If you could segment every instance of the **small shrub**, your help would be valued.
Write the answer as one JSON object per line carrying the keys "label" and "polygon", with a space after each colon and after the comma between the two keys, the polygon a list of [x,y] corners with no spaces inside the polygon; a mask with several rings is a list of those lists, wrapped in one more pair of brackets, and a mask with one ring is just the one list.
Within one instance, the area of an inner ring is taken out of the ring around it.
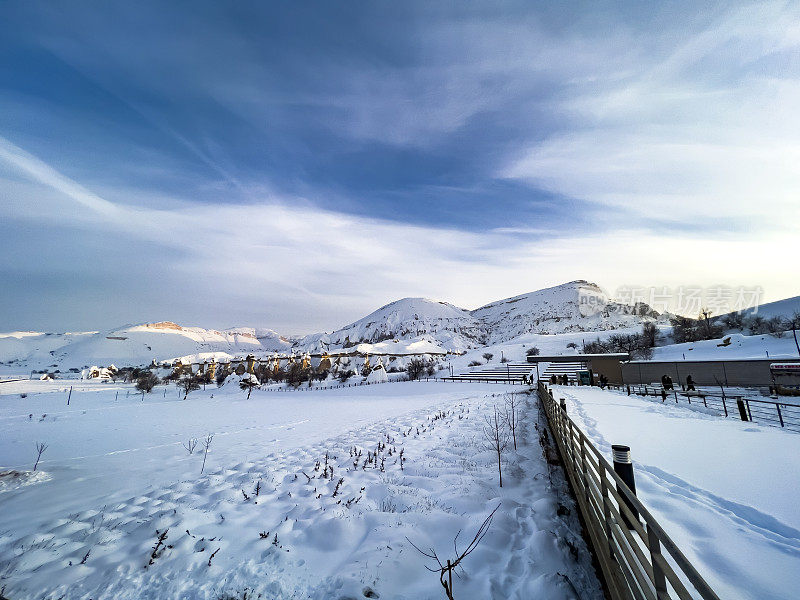
{"label": "small shrub", "polygon": [[140,374],[136,381],[136,385],[135,386],[137,390],[146,393],[150,393],[159,382],[158,376],[148,370]]}

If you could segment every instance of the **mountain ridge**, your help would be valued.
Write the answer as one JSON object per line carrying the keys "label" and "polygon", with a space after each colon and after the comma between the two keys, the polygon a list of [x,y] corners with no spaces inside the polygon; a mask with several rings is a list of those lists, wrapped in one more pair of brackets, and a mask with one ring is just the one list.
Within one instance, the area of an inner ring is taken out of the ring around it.
{"label": "mountain ridge", "polygon": [[629,306],[612,301],[599,285],[585,280],[576,280],[562,284],[495,301],[470,311],[447,302],[421,297],[408,297],[389,302],[365,316],[329,333],[321,332],[295,338],[285,337],[268,328],[236,327],[222,330],[183,326],[171,321],[164,321],[125,326],[105,331],[53,334],[37,332],[16,332],[0,335],[0,363],[36,368],[63,366],[73,368],[85,367],[87,362],[139,364],[202,353],[219,352],[230,354],[288,352],[316,352],[357,347],[361,352],[410,353],[422,348],[444,352],[461,353],[532,333],[551,334],[586,331],[602,331],[638,325],[647,320],[659,320],[665,318],[645,305]]}

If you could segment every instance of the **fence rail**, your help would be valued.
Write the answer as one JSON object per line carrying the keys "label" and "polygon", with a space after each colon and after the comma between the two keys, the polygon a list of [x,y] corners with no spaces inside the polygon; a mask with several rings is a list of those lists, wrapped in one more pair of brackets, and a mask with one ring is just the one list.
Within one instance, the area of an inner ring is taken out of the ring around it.
{"label": "fence rail", "polygon": [[705,600],[719,600],[716,594],[603,456],[555,400],[543,382],[539,381],[538,393],[590,540],[603,573],[611,600],[656,600],[701,598]]}
{"label": "fence rail", "polygon": [[660,398],[662,402],[673,401],[677,404],[683,402],[693,406],[702,404],[705,408],[717,411],[719,416],[730,417],[766,425],[781,427],[791,431],[800,432],[800,404],[793,402],[781,402],[751,398],[740,395],[728,395],[723,392],[718,394],[704,391],[682,391],[675,389],[669,391],[660,386],[646,385],[620,385],[612,384],[605,387],[612,389],[642,396]]}

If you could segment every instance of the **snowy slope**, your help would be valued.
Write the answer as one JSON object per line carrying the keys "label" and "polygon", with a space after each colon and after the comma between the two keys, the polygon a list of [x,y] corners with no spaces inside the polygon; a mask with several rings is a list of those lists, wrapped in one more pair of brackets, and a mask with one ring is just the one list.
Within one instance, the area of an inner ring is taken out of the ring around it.
{"label": "snowy slope", "polygon": [[611,301],[602,289],[595,284],[582,280],[578,280],[495,302],[472,311],[472,315],[482,321],[489,330],[491,343],[506,341],[526,333],[553,334],[587,331],[600,331],[640,325],[643,321],[656,319],[659,315],[644,304],[629,306]]}
{"label": "snowy slope", "polygon": [[97,335],[97,332],[64,333],[23,332],[11,332],[9,333],[0,333],[0,363],[19,363],[48,366],[54,363],[53,356],[56,351],[62,350],[68,347],[73,343]]}
{"label": "snowy slope", "polygon": [[485,343],[488,333],[481,322],[464,310],[447,303],[421,298],[405,298],[386,305],[363,318],[330,334],[317,334],[303,338],[299,344],[301,348],[307,349],[351,347],[363,343],[377,343],[389,340],[402,340],[427,341],[446,350],[459,351],[477,347]]}
{"label": "snowy slope", "polygon": [[232,333],[251,335],[257,339],[261,348],[266,351],[283,352],[290,350],[293,344],[290,340],[271,329],[264,328],[236,327],[225,330],[225,333],[234,334]]}
{"label": "snowy slope", "polygon": [[42,369],[55,365],[63,371],[72,368],[82,368],[92,364],[143,365],[152,361],[202,352],[228,352],[232,354],[262,350],[261,342],[252,331],[220,331],[191,327],[182,327],[169,321],[152,324],[128,326],[108,331],[77,334],[36,334],[21,336],[10,334],[0,334],[0,361],[20,369]]}
{"label": "snowy slope", "polygon": [[795,314],[800,312],[800,296],[788,298],[773,302],[762,304],[755,308],[744,311],[744,315],[751,316],[757,315],[766,319],[774,317],[790,318]]}

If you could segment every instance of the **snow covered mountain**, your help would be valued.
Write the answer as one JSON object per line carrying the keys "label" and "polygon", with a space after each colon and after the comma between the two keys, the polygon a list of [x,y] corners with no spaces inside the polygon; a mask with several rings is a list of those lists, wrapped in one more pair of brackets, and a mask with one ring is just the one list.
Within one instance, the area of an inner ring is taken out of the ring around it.
{"label": "snow covered mountain", "polygon": [[302,339],[298,345],[302,350],[315,350],[329,348],[347,348],[363,344],[377,344],[388,341],[399,340],[418,342],[430,342],[442,350],[462,351],[484,345],[488,339],[488,332],[482,322],[467,311],[447,303],[421,298],[405,298],[383,306],[365,317],[330,334],[313,334]]}
{"label": "snow covered mountain", "polygon": [[265,328],[238,327],[225,330],[226,334],[243,334],[255,337],[259,342],[261,350],[277,352],[284,352],[291,349],[293,342],[271,329]]}
{"label": "snow covered mountain", "polygon": [[659,319],[659,315],[643,304],[628,306],[614,302],[595,284],[580,280],[487,304],[471,312],[448,303],[422,298],[406,298],[387,304],[361,319],[330,333],[319,333],[299,338],[286,338],[270,329],[242,327],[221,331],[196,327],[183,327],[171,322],[164,322],[122,327],[111,331],[55,334],[24,332],[0,334],[0,366],[5,370],[61,369],[82,368],[92,364],[141,365],[177,357],[220,352],[236,355],[294,351],[299,352],[354,348],[366,353],[462,352],[492,344],[503,343],[525,334],[553,334],[588,331],[600,331],[639,326],[644,320]]}
{"label": "snow covered mountain", "polygon": [[646,320],[657,319],[660,315],[643,302],[630,306],[611,301],[600,287],[583,279],[494,302],[472,311],[472,315],[484,323],[490,334],[490,343],[499,343],[527,333],[552,334],[586,331],[600,331],[635,326]]}
{"label": "snow covered mountain", "polygon": [[0,334],[0,361],[7,366],[32,369],[58,368],[63,371],[72,368],[79,369],[93,364],[142,365],[148,364],[154,359],[159,360],[204,352],[226,352],[234,354],[257,351],[263,348],[254,330],[241,329],[228,331],[221,331],[192,327],[183,327],[172,322],[164,322],[122,327],[111,331],[55,334],[34,332],[16,332],[8,334]]}

